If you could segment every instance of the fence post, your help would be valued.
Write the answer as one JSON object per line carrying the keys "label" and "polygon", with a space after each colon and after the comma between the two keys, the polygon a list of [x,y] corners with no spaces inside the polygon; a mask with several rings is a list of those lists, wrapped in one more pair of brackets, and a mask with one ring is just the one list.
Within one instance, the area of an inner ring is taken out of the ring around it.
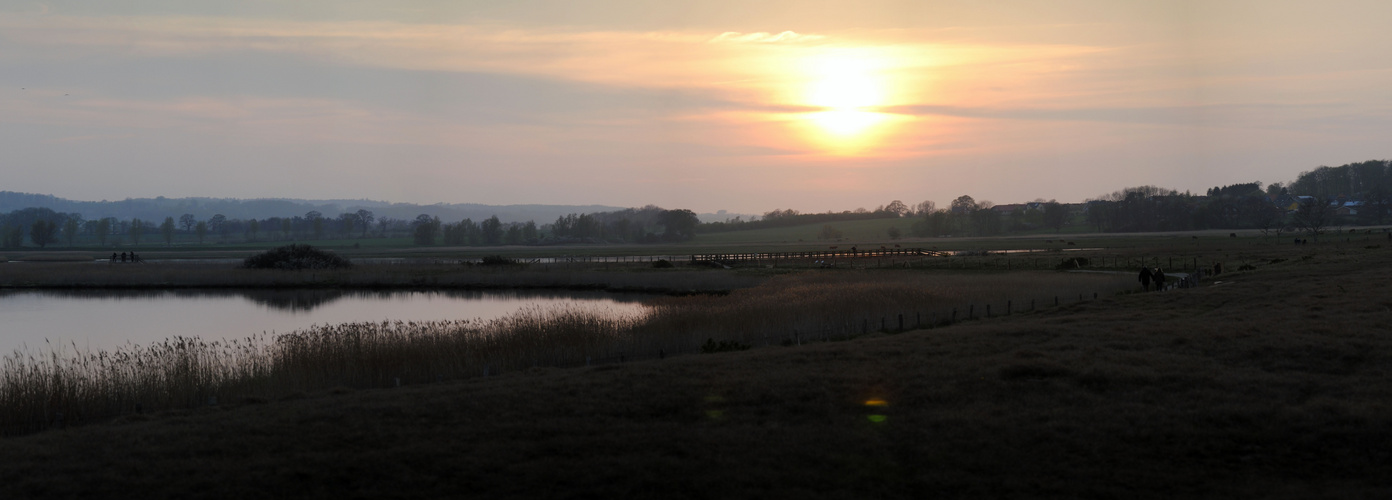
{"label": "fence post", "polygon": [[951,323],[955,323],[957,319],[957,312],[958,312],[956,308],[955,307],[952,311]]}
{"label": "fence post", "polygon": [[985,306],[986,317],[989,318],[991,317],[991,306],[988,302]]}
{"label": "fence post", "polygon": [[974,304],[970,304],[972,305],[969,305],[969,310],[968,319],[974,319]]}
{"label": "fence post", "polygon": [[1055,296],[1055,306],[1056,308],[1059,304],[1059,300],[1058,296]]}
{"label": "fence post", "polygon": [[1031,299],[1031,302],[1030,311],[1034,311],[1035,309],[1035,299]]}
{"label": "fence post", "polygon": [[898,324],[899,322],[898,328],[899,332],[904,330],[904,318],[902,313],[898,313]]}
{"label": "fence post", "polygon": [[1013,301],[1009,300],[1007,302],[1007,310],[1006,314],[1007,316],[1011,314],[1012,312],[1013,307],[1012,302]]}

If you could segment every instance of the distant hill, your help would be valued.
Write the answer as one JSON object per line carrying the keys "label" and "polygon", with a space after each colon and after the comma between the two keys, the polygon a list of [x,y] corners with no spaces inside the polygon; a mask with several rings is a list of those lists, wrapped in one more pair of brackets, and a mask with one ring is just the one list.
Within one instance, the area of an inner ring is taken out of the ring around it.
{"label": "distant hill", "polygon": [[[552,222],[558,217],[573,213],[589,213],[621,210],[627,207],[596,205],[552,205],[530,204],[517,205],[441,204],[424,205],[368,200],[241,199],[196,197],[182,198],[129,198],[118,201],[81,201],[65,199],[50,195],[0,191],[0,213],[31,207],[49,208],[57,212],[78,213],[88,220],[112,217],[123,219],[161,220],[165,217],[176,217],[188,213],[202,220],[218,214],[234,219],[302,216],[311,211],[317,211],[327,217],[334,217],[341,213],[366,209],[371,211],[379,218],[412,219],[421,214],[435,216],[445,221],[457,221],[469,218],[478,221],[497,215],[502,222],[524,222],[530,220],[543,224]],[[742,214],[697,214],[702,221],[722,221]]]}

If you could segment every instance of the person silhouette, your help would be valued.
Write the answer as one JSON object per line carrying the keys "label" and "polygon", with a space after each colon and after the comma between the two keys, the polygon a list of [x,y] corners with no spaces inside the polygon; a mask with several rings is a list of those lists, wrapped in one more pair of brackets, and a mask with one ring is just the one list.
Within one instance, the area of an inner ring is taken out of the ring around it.
{"label": "person silhouette", "polygon": [[114,251],[109,260],[109,263],[113,263],[117,261],[118,255]]}
{"label": "person silhouette", "polygon": [[1139,280],[1142,285],[1143,291],[1149,291],[1150,283],[1152,279],[1152,275],[1148,267],[1142,267],[1139,274]]}
{"label": "person silhouette", "polygon": [[1155,287],[1156,291],[1164,291],[1165,280],[1166,278],[1162,269],[1157,267],[1152,274],[1152,278],[1155,283]]}
{"label": "person silhouette", "polygon": [[122,252],[120,255],[120,261],[123,263],[127,262],[127,256],[126,252]]}

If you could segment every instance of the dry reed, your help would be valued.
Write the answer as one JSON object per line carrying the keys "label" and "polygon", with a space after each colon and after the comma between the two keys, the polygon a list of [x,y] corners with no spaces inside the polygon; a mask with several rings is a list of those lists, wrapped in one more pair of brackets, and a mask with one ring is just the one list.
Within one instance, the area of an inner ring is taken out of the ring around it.
{"label": "dry reed", "polygon": [[777,276],[762,285],[721,296],[664,297],[651,301],[645,314],[629,314],[575,306],[525,309],[494,320],[358,323],[318,326],[285,334],[226,341],[207,341],[193,337],[177,337],[146,347],[131,346],[111,352],[84,353],[53,348],[42,354],[18,352],[4,359],[0,368],[0,432],[14,434],[139,412],[287,396],[337,387],[387,387],[501,373],[536,366],[569,366],[697,352],[706,339],[733,341],[748,345],[789,344],[846,338],[880,328],[882,318],[894,318],[888,328],[896,329],[898,314],[909,315],[905,327],[948,320],[954,307],[964,320],[970,307],[984,317],[986,303],[998,304],[996,315],[1003,314],[1007,299],[1015,301],[1013,309],[1021,312],[1031,298],[1051,306],[1054,297],[1092,297],[1093,292],[1110,294],[1131,285],[1130,275],[1100,274],[1018,273],[995,275],[952,275],[888,272],[835,272]]}

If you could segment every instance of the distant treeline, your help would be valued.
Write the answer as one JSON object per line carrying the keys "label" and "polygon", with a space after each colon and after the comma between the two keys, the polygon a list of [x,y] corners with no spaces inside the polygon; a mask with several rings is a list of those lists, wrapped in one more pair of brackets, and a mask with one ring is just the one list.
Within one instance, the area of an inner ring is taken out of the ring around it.
{"label": "distant treeline", "polygon": [[533,221],[503,223],[496,214],[476,222],[469,218],[449,223],[429,214],[420,214],[409,220],[378,216],[370,210],[362,209],[329,217],[315,210],[295,216],[239,219],[216,214],[203,220],[191,213],[155,221],[138,218],[120,219],[109,217],[89,221],[78,213],[58,212],[48,208],[31,207],[0,215],[0,248],[19,248],[27,244],[43,248],[60,243],[70,247],[81,245],[103,247],[158,242],[166,245],[189,244],[385,238],[411,238],[416,245],[482,246],[587,243],[645,243],[685,241],[693,237],[699,221],[693,211],[683,209],[667,210],[653,205],[641,208],[560,216],[553,224],[539,225]]}
{"label": "distant treeline", "polygon": [[[891,210],[881,207],[874,211],[862,209],[852,211],[817,213],[801,213],[792,209],[770,211],[757,220],[746,220],[736,217],[726,221],[701,224],[695,230],[699,233],[711,233],[785,227],[810,224],[903,217],[908,211]],[[904,205],[896,200],[895,204]]]}
{"label": "distant treeline", "polygon": [[[736,217],[720,222],[702,223],[692,210],[652,207],[566,213],[547,225],[534,222],[503,222],[497,215],[448,221],[424,212],[411,219],[381,216],[364,207],[330,217],[318,209],[300,215],[238,218],[218,213],[203,217],[191,212],[157,218],[85,218],[78,211],[64,212],[42,206],[22,208],[0,215],[0,247],[79,245],[106,247],[153,241],[174,244],[381,238],[410,238],[418,245],[537,245],[583,243],[646,243],[687,241],[697,234],[824,223],[822,238],[840,238],[830,223],[883,218],[910,217],[909,232],[916,236],[991,235],[1040,229],[1055,229],[1083,224],[1098,232],[1199,230],[1204,229],[1259,229],[1265,232],[1306,231],[1317,236],[1326,228],[1346,224],[1383,224],[1392,210],[1392,165],[1382,159],[1304,171],[1289,184],[1252,182],[1215,187],[1200,195],[1152,186],[1129,187],[1076,205],[1040,200],[1023,204],[997,205],[962,195],[941,210],[930,200],[911,207],[897,200],[875,209],[805,214],[792,209],[771,211],[754,221]],[[0,192],[0,201],[66,202],[49,196]]]}

